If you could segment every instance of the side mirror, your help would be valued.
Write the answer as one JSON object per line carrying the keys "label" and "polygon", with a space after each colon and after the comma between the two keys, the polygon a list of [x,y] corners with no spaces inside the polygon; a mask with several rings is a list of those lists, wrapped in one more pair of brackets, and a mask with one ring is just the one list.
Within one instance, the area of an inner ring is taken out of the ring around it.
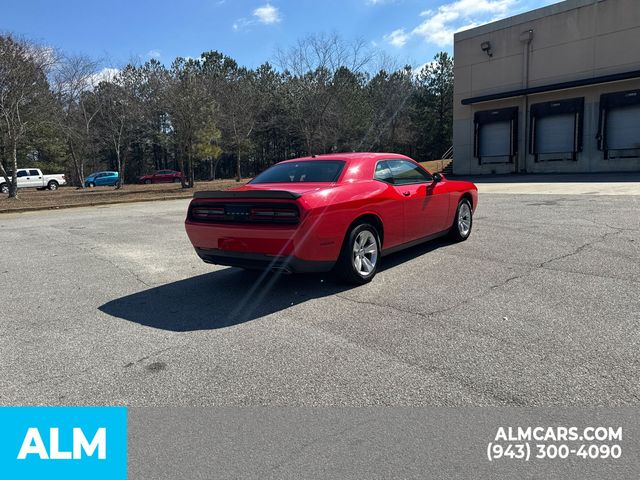
{"label": "side mirror", "polygon": [[433,183],[438,183],[442,181],[443,180],[443,176],[439,173],[434,173],[432,177],[433,179]]}

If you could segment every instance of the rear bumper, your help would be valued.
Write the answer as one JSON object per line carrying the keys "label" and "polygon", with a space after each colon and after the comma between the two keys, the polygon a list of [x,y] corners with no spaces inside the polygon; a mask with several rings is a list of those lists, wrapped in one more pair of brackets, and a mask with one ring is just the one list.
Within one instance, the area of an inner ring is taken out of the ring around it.
{"label": "rear bumper", "polygon": [[317,261],[303,260],[294,256],[275,256],[257,253],[251,253],[213,249],[195,247],[196,253],[204,262],[209,263],[242,268],[264,270],[275,270],[290,273],[300,273],[323,272],[330,271],[333,267],[335,262],[329,261]]}

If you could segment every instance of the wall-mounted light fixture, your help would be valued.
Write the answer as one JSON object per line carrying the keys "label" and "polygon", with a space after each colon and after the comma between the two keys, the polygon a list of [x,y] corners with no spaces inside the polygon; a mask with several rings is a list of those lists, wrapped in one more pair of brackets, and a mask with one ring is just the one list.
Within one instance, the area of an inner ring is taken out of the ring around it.
{"label": "wall-mounted light fixture", "polygon": [[483,52],[487,53],[488,56],[491,57],[493,56],[491,44],[489,41],[487,41],[481,43],[481,48]]}

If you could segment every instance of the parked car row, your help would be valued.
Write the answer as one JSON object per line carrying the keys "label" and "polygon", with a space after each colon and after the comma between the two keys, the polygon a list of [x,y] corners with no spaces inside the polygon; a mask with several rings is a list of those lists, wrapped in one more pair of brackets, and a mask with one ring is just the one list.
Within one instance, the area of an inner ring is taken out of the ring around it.
{"label": "parked car row", "polygon": [[[182,172],[171,170],[160,170],[151,174],[145,175],[138,178],[138,183],[145,184],[168,183],[178,183],[182,181]],[[119,180],[119,174],[115,171],[104,171],[93,173],[85,178],[85,187],[108,186],[114,186],[118,184]]]}
{"label": "parked car row", "polygon": [[[34,168],[17,169],[16,175],[18,188],[26,188],[28,187],[42,189],[57,190],[59,186],[67,184],[66,176],[63,174],[44,175],[40,169]],[[89,188],[99,186],[116,186],[120,180],[118,171],[101,171],[89,174],[84,180],[84,186]],[[167,183],[178,183],[182,181],[183,176],[181,172],[172,170],[160,170],[150,174],[139,177],[138,182],[144,184]],[[9,185],[4,179],[0,179],[0,192],[6,195],[9,191]],[[13,172],[9,172],[10,177]]]}

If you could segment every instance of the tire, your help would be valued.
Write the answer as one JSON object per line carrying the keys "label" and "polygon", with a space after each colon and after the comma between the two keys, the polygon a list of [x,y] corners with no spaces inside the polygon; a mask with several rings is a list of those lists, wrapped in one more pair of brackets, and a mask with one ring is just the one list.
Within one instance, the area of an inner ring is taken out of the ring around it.
{"label": "tire", "polygon": [[97,185],[93,182],[90,182],[86,185],[90,188],[93,188]]}
{"label": "tire", "polygon": [[54,191],[58,189],[59,187],[59,186],[58,182],[52,180],[48,183],[47,187],[50,191]]}
{"label": "tire", "polygon": [[181,180],[178,178],[174,178],[173,183],[181,183]]}
{"label": "tire", "polygon": [[9,187],[6,183],[2,183],[0,186],[0,192],[3,194],[8,194],[9,192]]}
{"label": "tire", "polygon": [[144,184],[151,184],[152,182],[152,180],[148,179],[147,178],[144,182]]}
{"label": "tire", "polygon": [[468,199],[464,198],[459,201],[453,223],[450,230],[449,235],[452,240],[458,242],[465,241],[470,235],[473,223],[473,213],[471,205]]}
{"label": "tire", "polygon": [[[335,271],[338,277],[345,282],[352,284],[362,285],[371,281],[375,276],[377,272],[381,257],[379,235],[375,227],[368,223],[361,223],[354,226],[348,233],[343,244],[341,252],[336,265]],[[362,247],[358,249],[358,244]]]}

